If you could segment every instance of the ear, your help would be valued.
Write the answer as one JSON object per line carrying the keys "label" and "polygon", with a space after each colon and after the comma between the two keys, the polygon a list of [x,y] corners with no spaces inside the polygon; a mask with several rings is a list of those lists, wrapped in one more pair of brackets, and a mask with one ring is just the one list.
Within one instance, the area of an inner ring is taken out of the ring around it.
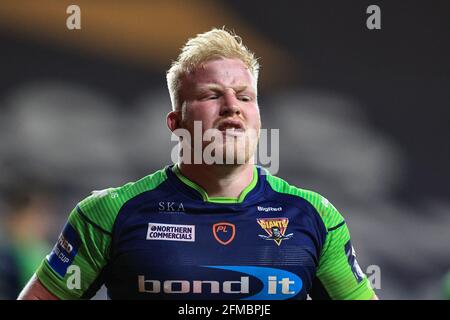
{"label": "ear", "polygon": [[167,114],[166,121],[168,127],[172,132],[179,128],[180,128],[181,118],[181,111],[172,111]]}

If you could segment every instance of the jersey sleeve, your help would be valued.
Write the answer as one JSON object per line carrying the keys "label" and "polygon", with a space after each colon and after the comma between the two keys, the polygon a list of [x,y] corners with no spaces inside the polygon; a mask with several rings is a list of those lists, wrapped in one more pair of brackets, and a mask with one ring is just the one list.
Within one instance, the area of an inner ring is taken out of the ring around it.
{"label": "jersey sleeve", "polygon": [[[103,283],[103,270],[107,264],[111,239],[111,232],[96,222],[90,208],[98,206],[93,199],[87,198],[88,200],[80,203],[72,211],[56,243],[51,252],[43,261],[37,271],[36,274],[41,283],[52,293],[60,299],[87,299],[93,296]],[[105,215],[108,210],[103,210]]]}
{"label": "jersey sleeve", "polygon": [[320,258],[319,264],[310,294],[312,299],[354,300],[367,300],[373,298],[375,294],[368,279],[359,266],[357,261],[355,252],[351,243],[350,234],[346,223],[341,215],[332,204],[323,198],[324,219],[327,230],[326,238]]}
{"label": "jersey sleeve", "polygon": [[143,178],[136,182],[130,182],[120,187],[96,191],[93,191],[91,195],[80,202],[71,212],[66,224],[50,254],[42,262],[36,273],[39,280],[50,292],[61,299],[87,299],[93,297],[105,280],[110,259],[113,228],[117,217],[123,205],[129,200],[139,194],[154,189],[167,179],[165,168]]}

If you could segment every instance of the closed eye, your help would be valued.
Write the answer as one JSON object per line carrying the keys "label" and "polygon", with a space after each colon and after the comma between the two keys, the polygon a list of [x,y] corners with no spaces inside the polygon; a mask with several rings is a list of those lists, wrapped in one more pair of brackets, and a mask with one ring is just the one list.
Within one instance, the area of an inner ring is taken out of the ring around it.
{"label": "closed eye", "polygon": [[238,96],[238,99],[245,102],[250,102],[252,100],[251,97],[243,95],[242,96]]}
{"label": "closed eye", "polygon": [[220,96],[217,94],[210,94],[208,95],[203,95],[205,96],[201,97],[201,100],[214,100],[219,98]]}

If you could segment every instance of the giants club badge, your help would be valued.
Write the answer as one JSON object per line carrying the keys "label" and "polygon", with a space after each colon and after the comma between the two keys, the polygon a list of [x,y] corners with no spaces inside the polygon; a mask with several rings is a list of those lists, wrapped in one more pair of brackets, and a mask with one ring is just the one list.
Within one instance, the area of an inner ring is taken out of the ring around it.
{"label": "giants club badge", "polygon": [[279,247],[283,240],[287,240],[293,238],[293,233],[286,234],[286,230],[289,222],[289,218],[269,218],[263,219],[257,219],[258,224],[265,230],[268,235],[259,235],[260,238],[264,240],[273,240]]}
{"label": "giants club badge", "polygon": [[235,226],[234,224],[226,222],[220,222],[213,225],[213,234],[215,238],[219,243],[223,245],[227,245],[232,242],[234,238],[236,233]]}

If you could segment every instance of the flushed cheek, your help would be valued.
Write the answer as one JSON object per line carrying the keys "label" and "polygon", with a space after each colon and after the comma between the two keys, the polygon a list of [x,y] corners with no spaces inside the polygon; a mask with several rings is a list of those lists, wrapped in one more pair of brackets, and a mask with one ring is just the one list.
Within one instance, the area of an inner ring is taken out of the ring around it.
{"label": "flushed cheek", "polygon": [[250,128],[251,127],[259,130],[261,125],[259,110],[257,109],[255,109],[251,111],[247,114],[247,122]]}
{"label": "flushed cheek", "polygon": [[187,108],[184,114],[183,121],[187,126],[193,126],[194,121],[201,121],[203,127],[205,128],[211,127],[215,116],[214,111],[204,107],[197,107],[199,106],[195,107]]}

